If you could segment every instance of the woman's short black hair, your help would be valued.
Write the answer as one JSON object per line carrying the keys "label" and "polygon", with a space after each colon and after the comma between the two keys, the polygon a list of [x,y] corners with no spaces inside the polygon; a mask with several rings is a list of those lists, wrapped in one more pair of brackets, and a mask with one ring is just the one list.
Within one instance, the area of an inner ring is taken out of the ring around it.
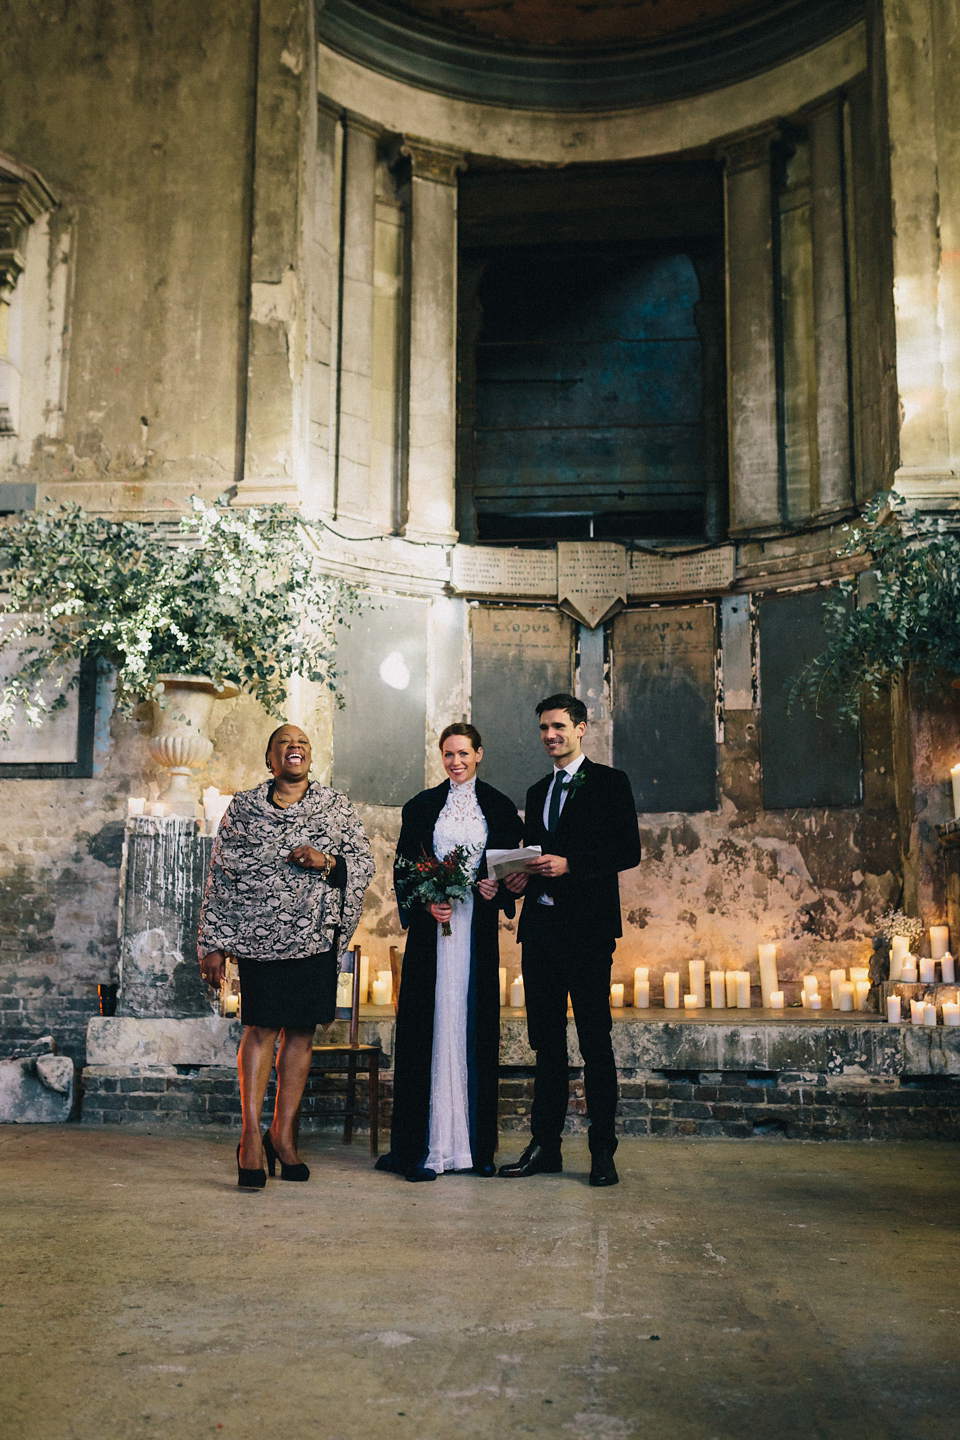
{"label": "woman's short black hair", "polygon": [[266,743],[265,752],[265,760],[269,769],[269,754],[274,740],[279,733],[284,729],[290,727],[291,722],[284,722],[271,733]]}
{"label": "woman's short black hair", "polygon": [[544,712],[554,710],[565,710],[571,721],[574,726],[588,721],[588,713],[586,707],[582,701],[567,693],[558,693],[541,700],[536,707],[537,717],[542,716]]}
{"label": "woman's short black hair", "polygon": [[475,751],[479,751],[482,747],[482,739],[480,733],[475,726],[466,722],[455,722],[446,727],[440,736],[439,745],[441,752],[447,739],[454,735],[463,736],[470,739]]}

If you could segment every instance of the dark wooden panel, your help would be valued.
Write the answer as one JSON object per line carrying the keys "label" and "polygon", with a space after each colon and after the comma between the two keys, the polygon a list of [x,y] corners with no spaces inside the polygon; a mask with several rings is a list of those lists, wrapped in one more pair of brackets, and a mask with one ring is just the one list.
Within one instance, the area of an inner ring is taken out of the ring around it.
{"label": "dark wooden panel", "polygon": [[614,764],[630,776],[639,812],[698,812],[717,809],[715,680],[716,614],[713,605],[628,611],[615,618],[613,632],[613,714]]}
{"label": "dark wooden panel", "polygon": [[334,713],[333,784],[356,802],[400,806],[424,788],[424,750],[426,729],[425,696],[427,602],[392,598],[381,608],[368,608],[338,631],[337,664],[346,705]]}
{"label": "dark wooden panel", "polygon": [[703,382],[702,347],[695,320],[701,293],[695,267],[685,253],[655,248],[629,252],[503,251],[490,261],[479,287],[483,323],[475,353],[474,464],[473,491],[479,516],[537,513],[598,513],[655,509],[703,511],[706,490],[701,419]]}
{"label": "dark wooden panel", "polygon": [[483,778],[523,806],[527,788],[552,767],[541,743],[535,707],[540,700],[553,693],[572,691],[572,621],[558,610],[480,608],[472,611],[472,718],[484,740]]}
{"label": "dark wooden panel", "polygon": [[795,677],[827,644],[823,624],[824,591],[818,590],[796,594],[766,597],[759,603],[759,641],[762,791],[765,809],[852,805],[860,802],[862,790],[859,736],[856,726],[840,723],[833,708],[823,703],[820,715],[798,703],[789,711],[789,693]]}

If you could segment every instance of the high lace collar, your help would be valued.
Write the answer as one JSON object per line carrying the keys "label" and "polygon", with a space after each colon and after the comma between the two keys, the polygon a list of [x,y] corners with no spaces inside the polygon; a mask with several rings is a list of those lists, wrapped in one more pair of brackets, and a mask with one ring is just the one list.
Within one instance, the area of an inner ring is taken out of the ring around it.
{"label": "high lace collar", "polygon": [[458,784],[450,779],[450,793],[454,795],[463,795],[475,792],[477,778],[476,773],[470,780]]}

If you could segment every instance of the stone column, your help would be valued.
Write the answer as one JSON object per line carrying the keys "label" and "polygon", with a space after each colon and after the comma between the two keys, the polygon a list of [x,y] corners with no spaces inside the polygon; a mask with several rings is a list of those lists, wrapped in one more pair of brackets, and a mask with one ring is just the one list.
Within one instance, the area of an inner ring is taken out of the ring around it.
{"label": "stone column", "polygon": [[848,509],[852,503],[853,487],[850,442],[849,375],[846,291],[842,151],[842,119],[839,101],[834,99],[810,116],[810,140],[815,354],[817,382],[817,432],[819,463],[819,511],[826,515]]}
{"label": "stone column", "polygon": [[342,283],[335,498],[335,516],[365,519],[369,506],[372,405],[375,187],[377,127],[348,111],[345,118]]}
{"label": "stone column", "polygon": [[777,131],[767,128],[733,138],[724,145],[727,293],[728,420],[730,463],[730,531],[734,535],[777,526],[779,522],[779,454],[776,400],[776,362],[772,212],[770,181],[770,147]]}
{"label": "stone column", "polygon": [[407,537],[455,541],[456,361],[457,172],[465,163],[459,152],[425,145],[405,136],[401,149],[411,160],[409,404],[406,514],[403,532]]}
{"label": "stone column", "polygon": [[900,464],[893,481],[897,490],[914,503],[955,506],[960,500],[960,321],[956,255],[960,246],[960,145],[957,131],[955,59],[959,28],[956,7],[923,0],[884,0],[883,9],[892,197],[896,366],[900,405]]}
{"label": "stone column", "polygon": [[342,157],[341,130],[342,117],[340,109],[322,97],[318,98],[316,160],[310,195],[312,214],[308,244],[309,270],[311,279],[308,320],[309,406],[309,470],[308,507],[312,514],[321,509],[331,514],[334,506],[336,366],[338,345],[340,217],[340,165]]}

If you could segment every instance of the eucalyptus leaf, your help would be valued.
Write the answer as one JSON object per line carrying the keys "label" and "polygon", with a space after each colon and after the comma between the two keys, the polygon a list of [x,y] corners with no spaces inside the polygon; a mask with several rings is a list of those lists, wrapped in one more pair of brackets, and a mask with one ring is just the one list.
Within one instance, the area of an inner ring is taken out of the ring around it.
{"label": "eucalyptus leaf", "polygon": [[157,697],[159,676],[171,673],[207,674],[216,682],[231,680],[257,699],[271,715],[281,718],[287,695],[285,682],[296,673],[337,691],[335,627],[359,608],[357,589],[324,571],[314,541],[319,528],[285,505],[233,509],[222,496],[213,506],[192,496],[192,508],[175,529],[87,515],[79,506],[18,513],[3,525],[0,615],[16,616],[0,638],[0,650],[17,648],[21,662],[0,695],[0,733],[5,739],[17,709],[38,725],[48,710],[39,694],[43,680],[86,656],[98,657],[118,669],[118,709],[128,715],[141,700]]}

